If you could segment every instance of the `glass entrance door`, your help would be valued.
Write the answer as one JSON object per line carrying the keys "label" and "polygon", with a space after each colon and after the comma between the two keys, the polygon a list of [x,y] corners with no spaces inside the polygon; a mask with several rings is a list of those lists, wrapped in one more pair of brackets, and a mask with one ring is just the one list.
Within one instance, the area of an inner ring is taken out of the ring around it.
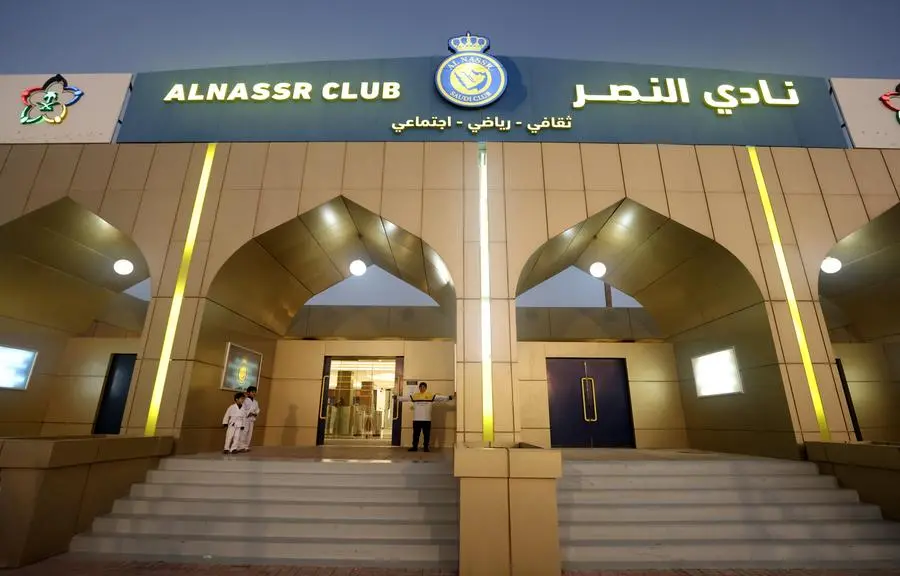
{"label": "glass entrance door", "polygon": [[396,402],[394,398],[399,358],[348,358],[326,357],[323,369],[319,427],[321,431],[319,437],[324,444],[355,444],[360,443],[387,444],[391,443],[395,421]]}

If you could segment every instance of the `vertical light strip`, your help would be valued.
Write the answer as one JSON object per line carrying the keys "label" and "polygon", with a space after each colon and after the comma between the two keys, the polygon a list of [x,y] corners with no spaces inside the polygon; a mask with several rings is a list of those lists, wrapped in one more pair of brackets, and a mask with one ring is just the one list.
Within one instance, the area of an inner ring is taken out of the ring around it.
{"label": "vertical light strip", "polygon": [[483,439],[490,445],[494,440],[494,429],[491,342],[490,261],[489,248],[488,190],[487,177],[487,155],[485,143],[480,143],[478,153],[479,179],[479,231],[480,265],[481,340],[482,362]]}
{"label": "vertical light strip", "polygon": [[793,289],[774,213],[760,164],[756,148],[748,147],[750,159],[768,227],[794,328],[819,430],[823,441],[831,440],[821,396],[817,382],[796,298]]}
{"label": "vertical light strip", "polygon": [[189,223],[184,249],[178,271],[174,293],[164,335],[159,364],[155,378],[145,428],[145,436],[151,436],[155,434],[176,332],[184,297],[188,275],[198,233],[200,221],[216,149],[216,143],[209,143],[207,148]]}

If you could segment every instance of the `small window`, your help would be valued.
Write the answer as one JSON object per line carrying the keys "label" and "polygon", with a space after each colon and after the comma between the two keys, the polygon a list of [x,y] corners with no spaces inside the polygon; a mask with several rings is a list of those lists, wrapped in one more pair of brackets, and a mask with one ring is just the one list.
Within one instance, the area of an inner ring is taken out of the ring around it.
{"label": "small window", "polygon": [[743,393],[743,388],[734,348],[720,351],[692,358],[692,363],[696,388],[698,397],[702,397]]}

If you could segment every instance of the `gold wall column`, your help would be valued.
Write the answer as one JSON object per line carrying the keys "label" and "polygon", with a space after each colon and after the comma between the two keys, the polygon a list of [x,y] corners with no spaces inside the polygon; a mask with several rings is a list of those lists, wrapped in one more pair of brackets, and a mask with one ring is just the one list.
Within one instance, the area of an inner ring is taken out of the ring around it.
{"label": "gold wall column", "polygon": [[487,148],[485,143],[480,143],[478,154],[479,180],[478,204],[479,224],[480,309],[482,364],[482,407],[483,441],[489,445],[494,443],[493,382],[491,354],[491,291],[490,274],[491,268],[490,255],[489,213],[487,174]]}
{"label": "gold wall column", "polygon": [[454,474],[460,482],[460,537],[459,576],[558,576],[561,564],[557,504],[557,481],[562,475],[562,454],[556,450],[508,448],[472,448],[458,447],[454,453]]}
{"label": "gold wall column", "polygon": [[199,226],[216,151],[216,143],[211,143],[207,145],[200,178],[194,200],[174,291],[165,330],[161,352],[152,391],[144,432],[145,436],[152,436],[156,434],[157,424],[177,329],[185,294],[188,276],[198,234]]}
{"label": "gold wall column", "polygon": [[773,334],[779,342],[783,360],[782,371],[787,396],[795,418],[795,435],[798,442],[833,439],[847,442],[851,428],[846,401],[834,362],[834,355],[818,296],[819,265],[835,241],[834,221],[840,221],[828,182],[836,176],[828,173],[827,164],[838,166],[846,161],[845,151],[747,147],[745,155],[736,150],[752,210],[760,210],[766,232],[756,231],[771,298]]}
{"label": "gold wall column", "polygon": [[503,145],[499,143],[481,144],[465,144],[466,176],[464,250],[465,280],[462,291],[461,317],[457,337],[458,425],[457,442],[472,445],[511,446],[518,442],[514,422],[514,408],[513,370],[515,329],[512,325],[514,314],[514,300],[509,297],[506,245],[507,223],[505,192],[503,188]]}
{"label": "gold wall column", "polygon": [[[122,425],[122,433],[128,435],[181,435],[181,423],[191,381],[196,375],[191,358],[196,341],[197,318],[202,317],[204,305],[202,282],[209,258],[210,238],[216,217],[223,177],[230,149],[229,144],[180,144],[183,180],[176,189],[153,190],[155,194],[178,195],[177,209],[171,217],[164,250],[159,253],[160,271],[154,279],[148,312]],[[134,154],[139,145],[121,145],[119,154]]]}

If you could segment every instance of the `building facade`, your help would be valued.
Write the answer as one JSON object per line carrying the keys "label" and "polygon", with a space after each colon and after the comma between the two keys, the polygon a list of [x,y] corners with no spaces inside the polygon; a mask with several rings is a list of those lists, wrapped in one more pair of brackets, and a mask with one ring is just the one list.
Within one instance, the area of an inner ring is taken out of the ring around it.
{"label": "building facade", "polygon": [[[449,58],[284,65],[144,74],[5,78],[0,165],[0,347],[38,352],[24,379],[0,392],[0,436],[89,435],[110,415],[123,435],[175,435],[180,453],[220,449],[222,413],[229,403],[229,343],[256,354],[262,413],[255,442],[272,446],[321,444],[329,410],[329,362],[343,358],[398,358],[395,393],[407,382],[427,381],[434,392],[456,394],[456,402],[435,408],[434,444],[690,448],[794,458],[808,440],[899,440],[900,386],[897,307],[900,181],[898,97],[890,81],[854,81],[490,56],[485,39],[467,34],[451,40]],[[352,276],[351,262],[378,267],[429,296],[435,306],[305,307],[307,300]],[[640,301],[642,310],[517,306],[517,297],[574,266]],[[135,355],[130,385],[114,387],[110,354]],[[399,417],[393,439],[407,445],[411,434],[410,412]],[[588,359],[617,360],[616,366],[589,371]],[[113,269],[122,259],[133,265],[126,275]],[[585,371],[568,379],[575,359]]]}

